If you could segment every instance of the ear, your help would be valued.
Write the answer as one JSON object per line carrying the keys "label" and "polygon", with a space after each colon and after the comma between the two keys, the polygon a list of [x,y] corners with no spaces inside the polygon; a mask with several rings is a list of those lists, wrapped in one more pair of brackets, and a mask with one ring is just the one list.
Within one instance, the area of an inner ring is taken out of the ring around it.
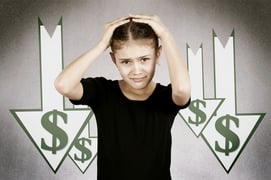
{"label": "ear", "polygon": [[161,57],[160,59],[162,52],[162,46],[160,45],[157,50],[156,53],[156,64],[159,64],[160,62]]}
{"label": "ear", "polygon": [[112,60],[115,65],[116,63],[116,61],[115,56],[113,52],[110,52],[110,55]]}

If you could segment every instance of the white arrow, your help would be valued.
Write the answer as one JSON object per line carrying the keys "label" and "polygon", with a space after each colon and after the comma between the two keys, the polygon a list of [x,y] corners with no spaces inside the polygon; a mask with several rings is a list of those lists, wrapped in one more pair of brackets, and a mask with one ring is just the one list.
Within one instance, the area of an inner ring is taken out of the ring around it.
{"label": "white arrow", "polygon": [[214,52],[215,74],[215,97],[220,98],[224,98],[225,100],[220,108],[219,108],[215,117],[211,119],[208,125],[203,132],[202,136],[205,141],[226,171],[229,172],[256,129],[264,116],[264,113],[249,113],[243,114],[237,113],[236,106],[236,91],[235,86],[236,82],[235,75],[234,34],[233,32],[224,48],[218,38],[214,32]]}
{"label": "white arrow", "polygon": [[95,116],[92,116],[92,117],[89,123],[85,128],[78,138],[75,142],[73,148],[69,151],[69,156],[79,169],[84,174],[97,155],[97,136],[95,131],[94,128],[96,128],[96,121]]}
{"label": "white arrow", "polygon": [[73,144],[73,141],[79,136],[83,129],[87,124],[92,115],[89,110],[65,110],[64,105],[63,96],[56,91],[54,87],[54,81],[58,74],[62,69],[62,19],[58,24],[52,37],[51,38],[40,20],[39,21],[40,49],[41,81],[41,109],[11,110],[12,113],[18,122],[25,131],[34,144],[45,159],[53,171],[56,172],[67,155]]}
{"label": "white arrow", "polygon": [[180,114],[182,118],[191,129],[194,134],[198,137],[204,129],[208,123],[208,122],[216,112],[217,109],[221,104],[223,100],[222,99],[206,98],[205,99],[204,92],[204,86],[203,63],[203,50],[202,45],[199,49],[196,54],[193,53],[191,47],[190,49],[187,45],[187,55],[188,63],[187,61],[190,78],[191,84],[191,103],[189,107],[180,111],[179,115]]}

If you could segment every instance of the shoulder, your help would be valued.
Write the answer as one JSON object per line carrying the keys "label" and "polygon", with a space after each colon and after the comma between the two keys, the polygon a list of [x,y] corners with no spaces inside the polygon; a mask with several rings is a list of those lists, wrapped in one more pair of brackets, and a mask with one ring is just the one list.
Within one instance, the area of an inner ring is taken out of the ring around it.
{"label": "shoulder", "polygon": [[81,82],[85,90],[85,92],[91,92],[97,96],[103,94],[107,93],[111,93],[112,90],[116,90],[118,86],[118,82],[119,81],[115,80],[108,79],[104,77],[89,77],[81,80]]}
{"label": "shoulder", "polygon": [[158,98],[165,103],[171,107],[176,107],[178,109],[183,109],[189,106],[190,102],[190,100],[183,106],[176,105],[173,101],[172,96],[172,88],[171,84],[165,85],[164,85],[157,83],[156,98]]}
{"label": "shoulder", "polygon": [[96,106],[105,96],[103,95],[106,95],[110,93],[110,92],[114,87],[116,83],[114,83],[115,81],[101,77],[90,77],[86,78],[82,78],[81,82],[83,89],[83,94],[81,99],[79,100],[71,100],[73,104],[83,104],[88,105],[92,107]]}
{"label": "shoulder", "polygon": [[152,97],[156,100],[154,101],[158,101],[163,104],[170,102],[171,102],[171,87],[170,83],[169,85],[163,85],[159,83],[157,83],[156,86],[155,90],[152,95]]}
{"label": "shoulder", "polygon": [[94,87],[97,86],[104,86],[114,84],[113,82],[115,81],[108,79],[104,77],[89,77],[87,78],[83,78],[81,81],[82,84],[85,85],[94,85]]}
{"label": "shoulder", "polygon": [[156,88],[157,93],[162,94],[171,94],[171,90],[172,90],[171,84],[165,85],[163,85],[159,83],[157,83]]}
{"label": "shoulder", "polygon": [[104,77],[86,77],[88,78],[83,78],[81,81],[89,83],[92,82],[103,83],[109,81],[111,80],[109,80]]}

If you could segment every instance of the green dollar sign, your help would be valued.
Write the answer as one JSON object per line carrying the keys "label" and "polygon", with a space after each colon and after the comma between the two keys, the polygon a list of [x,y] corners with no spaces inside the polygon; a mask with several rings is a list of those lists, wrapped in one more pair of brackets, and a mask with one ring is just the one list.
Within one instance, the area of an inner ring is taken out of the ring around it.
{"label": "green dollar sign", "polygon": [[91,140],[86,138],[81,138],[77,140],[74,145],[75,145],[76,148],[82,152],[81,155],[81,157],[78,157],[77,154],[74,154],[74,159],[78,161],[82,161],[80,162],[83,163],[88,160],[92,157],[92,153],[89,149],[85,147],[85,142],[87,142],[90,146],[91,144]]}
{"label": "green dollar sign", "polygon": [[51,154],[56,154],[56,152],[62,149],[66,146],[68,141],[68,137],[66,133],[60,128],[57,125],[58,120],[60,120],[60,119],[64,121],[64,123],[67,123],[67,116],[65,113],[55,110],[45,113],[42,117],[41,122],[41,123],[44,128],[49,132],[52,134],[52,145],[50,146],[46,144],[44,138],[41,139],[41,148],[45,150],[50,151],[53,153]]}
{"label": "green dollar sign", "polygon": [[225,147],[223,148],[222,149],[216,140],[215,143],[215,149],[216,151],[225,153],[226,156],[229,156],[229,152],[230,153],[234,151],[239,147],[240,143],[239,137],[230,129],[230,122],[232,122],[237,126],[235,127],[239,127],[239,119],[235,117],[228,115],[226,115],[221,117],[216,121],[215,126],[216,130],[222,135],[225,137]]}
{"label": "green dollar sign", "polygon": [[188,118],[188,122],[192,124],[196,124],[194,125],[198,126],[206,121],[206,114],[200,109],[200,105],[202,105],[205,109],[206,105],[205,101],[204,101],[197,99],[193,101],[192,101],[189,107],[190,111],[192,111],[195,115],[195,117],[194,122],[191,117]]}

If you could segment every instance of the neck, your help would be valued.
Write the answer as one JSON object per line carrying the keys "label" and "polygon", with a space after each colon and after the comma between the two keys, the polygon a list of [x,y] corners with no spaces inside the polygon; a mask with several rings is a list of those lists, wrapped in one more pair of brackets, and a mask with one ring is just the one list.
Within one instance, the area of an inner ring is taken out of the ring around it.
{"label": "neck", "polygon": [[148,99],[148,98],[153,92],[156,86],[156,83],[152,81],[144,88],[142,89],[135,89],[130,86],[127,84],[122,80],[120,82],[119,80],[119,85],[122,92],[128,99],[133,100],[137,100],[142,101]]}

